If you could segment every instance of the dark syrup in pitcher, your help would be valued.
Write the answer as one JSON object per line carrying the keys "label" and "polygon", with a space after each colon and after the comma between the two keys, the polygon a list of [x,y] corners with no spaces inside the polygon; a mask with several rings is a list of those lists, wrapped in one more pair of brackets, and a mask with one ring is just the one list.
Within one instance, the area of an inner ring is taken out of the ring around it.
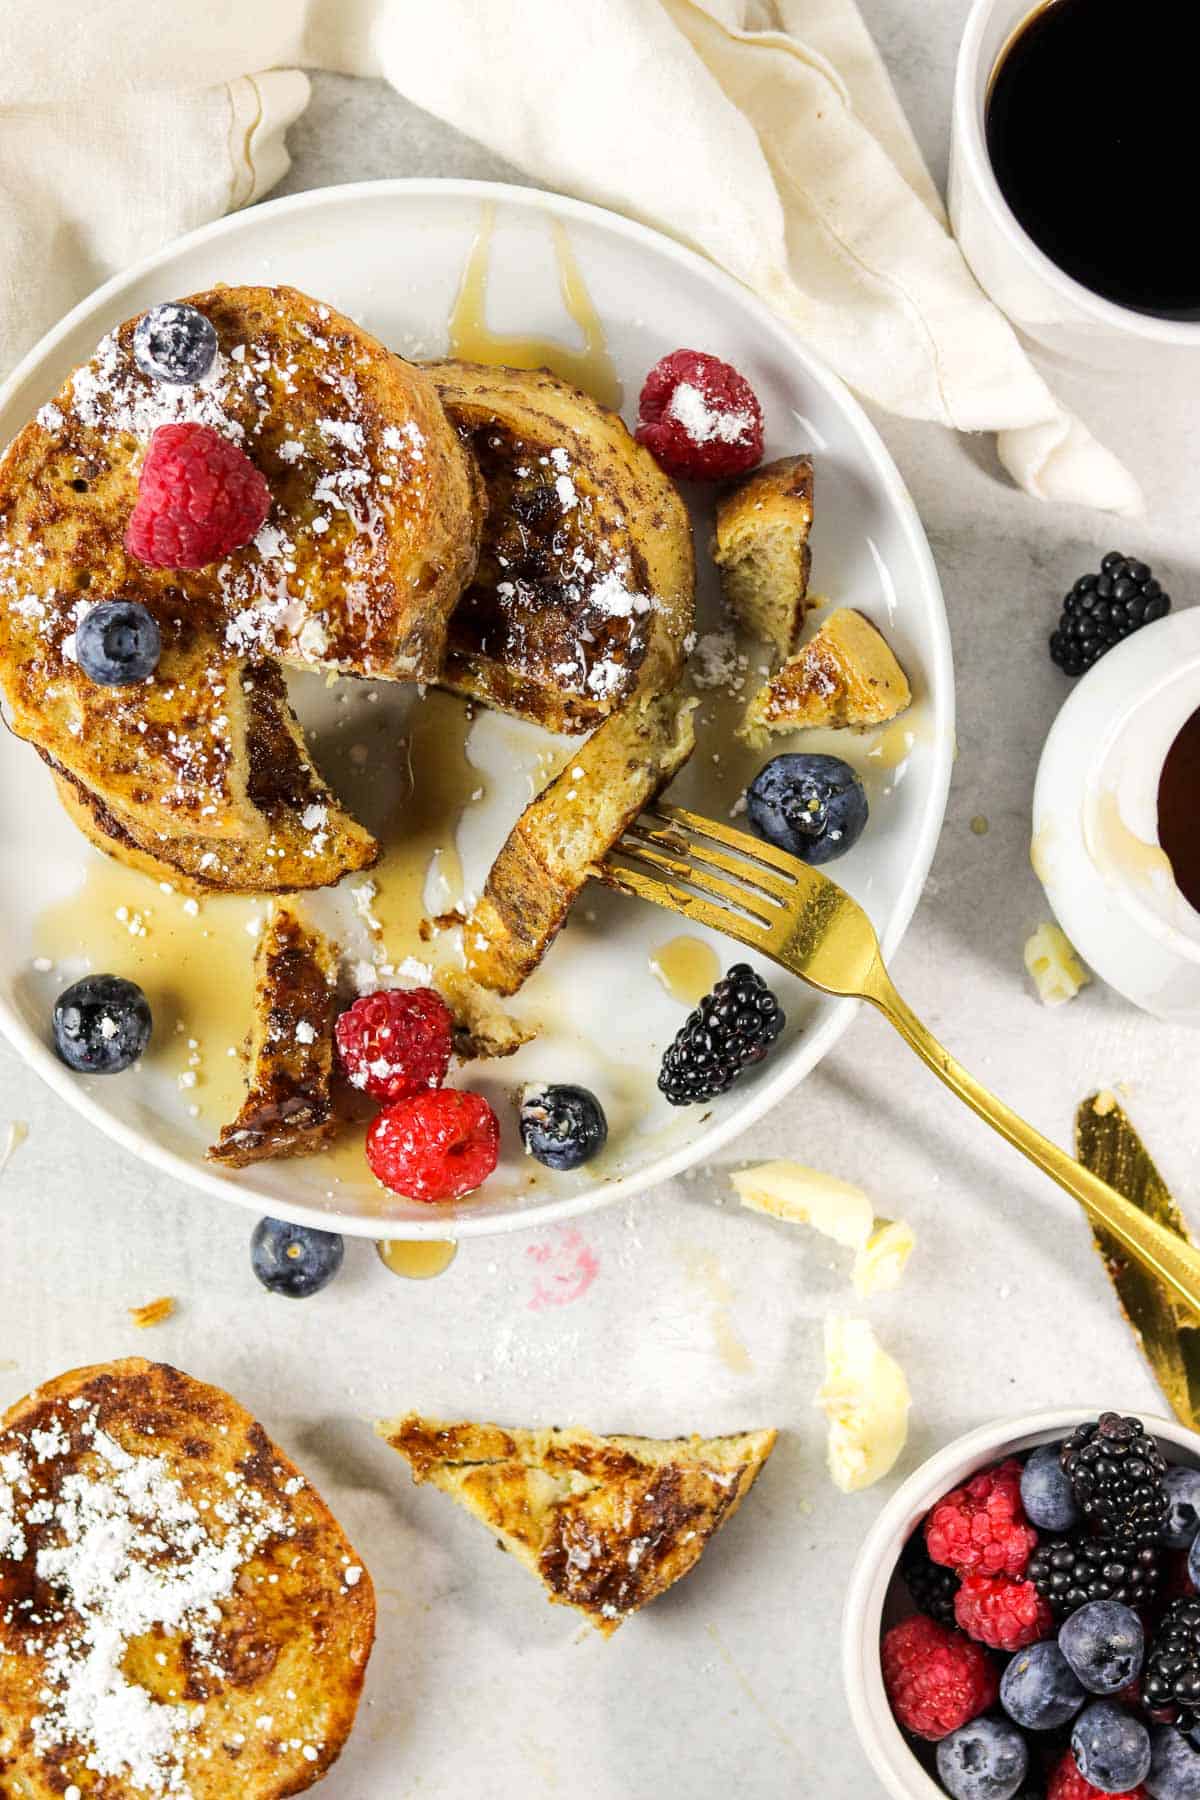
{"label": "dark syrup in pitcher", "polygon": [[986,140],[992,167],[1009,207],[1035,244],[1064,272],[1103,298],[1133,310],[1172,319],[1200,319],[1200,232],[1196,225],[1196,196],[1200,178],[1200,3],[1186,0],[1048,0],[1016,33],[998,61],[986,107]]}
{"label": "dark syrup in pitcher", "polygon": [[1173,743],[1164,763],[1158,788],[1158,835],[1160,845],[1171,864],[1178,888],[1194,909],[1200,912],[1200,713],[1199,709],[1185,724]]}

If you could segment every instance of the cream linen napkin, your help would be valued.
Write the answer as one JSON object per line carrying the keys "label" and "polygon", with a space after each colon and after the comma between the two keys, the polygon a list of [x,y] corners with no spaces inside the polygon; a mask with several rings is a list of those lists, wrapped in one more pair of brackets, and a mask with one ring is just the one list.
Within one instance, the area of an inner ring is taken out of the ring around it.
{"label": "cream linen napkin", "polygon": [[283,134],[304,106],[308,87],[297,66],[384,77],[411,100],[492,148],[544,184],[625,212],[694,245],[762,295],[857,390],[889,411],[967,431],[997,431],[999,455],[1017,483],[1033,496],[1134,513],[1141,505],[1134,479],[1054,398],[1001,315],[980,292],[947,230],[943,208],[854,0],[307,0],[177,0],[157,11],[143,0],[12,0],[0,26],[0,367],[5,369],[65,308],[106,275],[178,233],[264,194],[288,166]]}

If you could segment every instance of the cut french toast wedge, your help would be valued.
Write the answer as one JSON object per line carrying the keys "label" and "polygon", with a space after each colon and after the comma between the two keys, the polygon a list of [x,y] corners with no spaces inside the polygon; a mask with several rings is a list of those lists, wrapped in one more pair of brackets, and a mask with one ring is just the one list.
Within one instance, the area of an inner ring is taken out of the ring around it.
{"label": "cut french toast wedge", "polygon": [[771,646],[778,658],[787,657],[795,646],[806,614],[811,557],[809,540],[813,517],[813,464],[808,455],[794,455],[759,467],[726,491],[717,504],[712,554],[719,570],[723,595],[738,625]]}
{"label": "cut french toast wedge", "polygon": [[[240,891],[277,892],[313,884],[313,840],[333,879],[374,859],[371,837],[316,795],[324,791],[291,714],[277,663],[403,680],[432,679],[441,667],[449,618],[477,557],[482,504],[478,478],[425,373],[393,355],[345,317],[291,288],[231,287],[191,297],[217,331],[217,359],[202,381],[186,386],[153,380],[134,361],[134,319],[115,329],[15,439],[0,461],[0,689],[8,722],[74,783],[82,805],[107,811],[143,854],[171,863],[174,839],[228,851]],[[159,424],[205,424],[241,446],[269,483],[272,511],[253,541],[201,570],[151,568],[125,550],[125,534],[147,445]],[[75,627],[92,606],[118,598],[146,605],[159,626],[163,654],[152,678],[109,688],[89,680],[74,658]]]}
{"label": "cut french toast wedge", "polygon": [[504,995],[514,994],[542,960],[585,882],[624,829],[676,774],[694,750],[693,702],[674,693],[635,699],[605,721],[571,756],[564,768],[525,809],[494,861],[481,894],[462,933],[467,972],[482,986]]}
{"label": "cut french toast wedge", "polygon": [[60,1800],[73,1793],[105,1800],[138,1800],[170,1794],[203,1800],[282,1800],[322,1780],[352,1729],[374,1636],[375,1604],[371,1580],[328,1507],[264,1430],[231,1396],[166,1365],[130,1359],[66,1373],[14,1404],[0,1422],[0,1789],[6,1800]]}
{"label": "cut french toast wedge", "polygon": [[883,635],[858,611],[841,607],[828,615],[812,638],[780,668],[750,702],[741,734],[752,739],[776,732],[790,733],[803,728],[829,727],[867,730],[894,719],[911,704],[912,696],[907,677]]}
{"label": "cut french toast wedge", "polygon": [[246,1097],[236,1118],[222,1129],[219,1140],[207,1153],[210,1159],[238,1169],[262,1160],[316,1153],[328,1146],[340,1128],[334,1101],[334,1027],[336,1018],[337,946],[305,922],[292,907],[277,902],[261,934],[255,954],[254,1016],[250,1037]]}
{"label": "cut french toast wedge", "polygon": [[586,733],[638,693],[664,692],[678,681],[693,621],[694,558],[688,514],[675,487],[616,414],[546,370],[529,371],[448,361],[425,365],[481,472],[488,503],[478,567],[451,619],[448,657],[441,679],[452,690],[563,733]]}
{"label": "cut french toast wedge", "polygon": [[576,1607],[603,1635],[610,1636],[629,1615],[662,1594],[697,1563],[714,1534],[739,1507],[775,1446],[774,1430],[708,1439],[697,1437],[663,1440],[629,1436],[599,1436],[582,1429],[512,1430],[489,1424],[448,1423],[412,1415],[376,1425],[377,1433],[409,1462],[415,1482],[431,1482],[482,1522],[547,1589],[552,1602]]}

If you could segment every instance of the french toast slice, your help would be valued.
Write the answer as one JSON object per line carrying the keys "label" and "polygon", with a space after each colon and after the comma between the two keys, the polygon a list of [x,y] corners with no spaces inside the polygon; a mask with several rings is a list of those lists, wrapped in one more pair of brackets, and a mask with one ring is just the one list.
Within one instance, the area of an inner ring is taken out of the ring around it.
{"label": "french toast slice", "polygon": [[445,361],[424,365],[480,469],[488,503],[478,567],[451,619],[442,686],[562,733],[587,733],[635,693],[658,693],[675,686],[682,669],[694,610],[694,554],[686,508],[673,484],[616,414],[552,373]]}
{"label": "french toast slice", "polygon": [[490,868],[483,891],[462,931],[467,973],[482,986],[504,995],[514,994],[539,963],[562,926],[573,901],[621,832],[671,780],[694,750],[693,702],[674,692],[636,697],[602,723],[523,812]]}
{"label": "french toast slice", "polygon": [[213,1160],[237,1169],[265,1159],[313,1154],[327,1147],[340,1129],[334,1098],[334,1027],[337,1014],[338,947],[286,905],[277,902],[260,936],[255,957],[254,1017],[250,1038],[246,1097],[236,1118],[222,1129],[218,1142],[206,1153]]}
{"label": "french toast slice", "polygon": [[[83,804],[102,806],[145,853],[172,861],[174,840],[205,841],[218,859],[234,845],[237,874],[219,885],[265,893],[315,885],[322,857],[328,881],[375,860],[375,840],[329,803],[292,716],[276,663],[397,679],[431,680],[441,668],[449,616],[476,562],[482,503],[478,478],[427,377],[331,309],[290,288],[233,287],[191,297],[216,329],[219,351],[210,374],[190,387],[155,381],[138,368],[131,349],[136,319],[116,328],[15,439],[0,462],[0,690],[8,723],[76,783]],[[158,424],[189,420],[207,424],[243,447],[267,479],[274,504],[253,542],[199,571],[150,568],[126,551],[124,540],[145,448]],[[74,659],[74,628],[92,604],[118,598],[144,603],[158,622],[164,648],[155,676],[134,685],[107,688],[88,680]]]}
{"label": "french toast slice", "polygon": [[270,834],[267,844],[169,829],[152,829],[139,811],[91,791],[44,750],[38,750],[54,772],[57,790],[69,816],[96,846],[118,860],[190,894],[286,892],[330,886],[350,871],[372,866],[380,853],[376,840],[347,813],[315,770],[289,705],[281,672],[274,663],[247,666],[240,683],[247,753],[246,792]]}
{"label": "french toast slice", "polygon": [[770,645],[780,659],[788,656],[795,646],[807,609],[811,556],[809,540],[813,516],[813,467],[811,458],[804,454],[781,458],[758,468],[727,490],[717,502],[712,554],[719,570],[723,595],[736,621],[749,633]]}
{"label": "french toast slice", "polygon": [[488,1424],[448,1423],[412,1415],[376,1424],[377,1433],[410,1463],[415,1482],[430,1481],[485,1524],[505,1548],[544,1583],[552,1602],[576,1607],[607,1637],[632,1613],[662,1594],[696,1564],[716,1532],[739,1507],[775,1446],[774,1430],[708,1439],[657,1440],[630,1436],[599,1436],[582,1429],[511,1430]]}
{"label": "french toast slice", "polygon": [[774,733],[821,727],[867,730],[893,719],[911,704],[912,695],[906,675],[882,633],[856,609],[839,608],[829,614],[813,637],[775,673],[751,700],[740,734],[752,739]]}
{"label": "french toast slice", "polygon": [[375,1604],[371,1580],[327,1506],[257,1422],[227,1394],[166,1365],[130,1359],[66,1373],[17,1402],[0,1421],[0,1796],[13,1800],[61,1800],[70,1793],[111,1800],[170,1794],[205,1800],[281,1800],[319,1782],[337,1758],[353,1725],[374,1634]]}

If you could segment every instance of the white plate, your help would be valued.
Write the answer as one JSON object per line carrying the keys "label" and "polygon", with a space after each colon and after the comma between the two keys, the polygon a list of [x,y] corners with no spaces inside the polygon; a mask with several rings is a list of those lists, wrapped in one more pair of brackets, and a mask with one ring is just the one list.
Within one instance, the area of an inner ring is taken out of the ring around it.
{"label": "white plate", "polygon": [[[295,196],[216,222],[103,286],[44,339],[0,392],[0,442],[15,433],[111,326],[149,304],[219,282],[289,282],[340,308],[407,355],[444,353],[449,314],[487,202],[498,207],[488,294],[489,322],[498,331],[571,340],[557,276],[550,222],[561,219],[605,328],[631,419],[643,374],[662,354],[681,345],[706,349],[737,364],[764,402],[768,457],[811,448],[817,472],[813,589],[864,610],[887,630],[915,689],[911,754],[889,771],[868,756],[872,740],[837,741],[836,748],[868,773],[873,815],[861,842],[832,872],[869,908],[888,954],[895,950],[921,891],[942,821],[952,759],[953,687],[948,633],[936,571],[912,501],[875,430],[841,384],[748,292],[691,252],[623,218],[553,195],[466,181],[397,181],[354,185]],[[644,1189],[707,1157],[790,1093],[848,1026],[852,1004],[827,1002],[763,964],[788,1013],[787,1031],[766,1063],[708,1108],[671,1109],[655,1091],[655,1069],[686,1011],[650,974],[649,956],[683,926],[662,911],[593,889],[513,1009],[544,1029],[515,1059],[462,1073],[494,1100],[505,1124],[502,1164],[480,1193],[454,1207],[424,1208],[383,1195],[365,1172],[333,1175],[324,1158],[271,1163],[227,1175],[202,1160],[215,1121],[190,1115],[222,1044],[203,1043],[198,1087],[178,1086],[187,1033],[176,1039],[160,1016],[151,1056],[127,1075],[85,1081],[64,1069],[47,1045],[53,994],[79,967],[34,968],[45,917],[98,861],[55,805],[49,779],[31,748],[5,733],[0,740],[0,1017],[10,1039],[62,1097],[111,1136],[175,1178],[256,1210],[371,1237],[461,1237],[561,1219]],[[524,1080],[573,1080],[595,1088],[610,1112],[611,1138],[602,1159],[571,1175],[552,1175],[521,1154],[511,1096]],[[476,886],[530,788],[544,735],[484,714],[468,745],[489,792],[468,807],[456,830],[468,887]],[[733,709],[710,693],[700,713],[699,751],[673,792],[688,804],[727,818],[747,769],[727,736]],[[715,576],[705,557],[712,497],[700,493],[695,508],[703,629],[720,624]],[[308,725],[327,729],[336,699],[307,680],[298,703]],[[349,896],[341,889],[328,901],[345,942],[362,929]],[[178,906],[139,877],[129,876],[129,905]],[[346,684],[354,717],[377,722],[362,684]],[[392,688],[382,699],[401,726],[409,694]],[[228,1042],[242,1038],[248,1021],[229,1019]],[[207,901],[205,917],[245,903]],[[390,946],[398,956],[424,953],[416,943]],[[724,967],[744,953],[718,943]]]}

